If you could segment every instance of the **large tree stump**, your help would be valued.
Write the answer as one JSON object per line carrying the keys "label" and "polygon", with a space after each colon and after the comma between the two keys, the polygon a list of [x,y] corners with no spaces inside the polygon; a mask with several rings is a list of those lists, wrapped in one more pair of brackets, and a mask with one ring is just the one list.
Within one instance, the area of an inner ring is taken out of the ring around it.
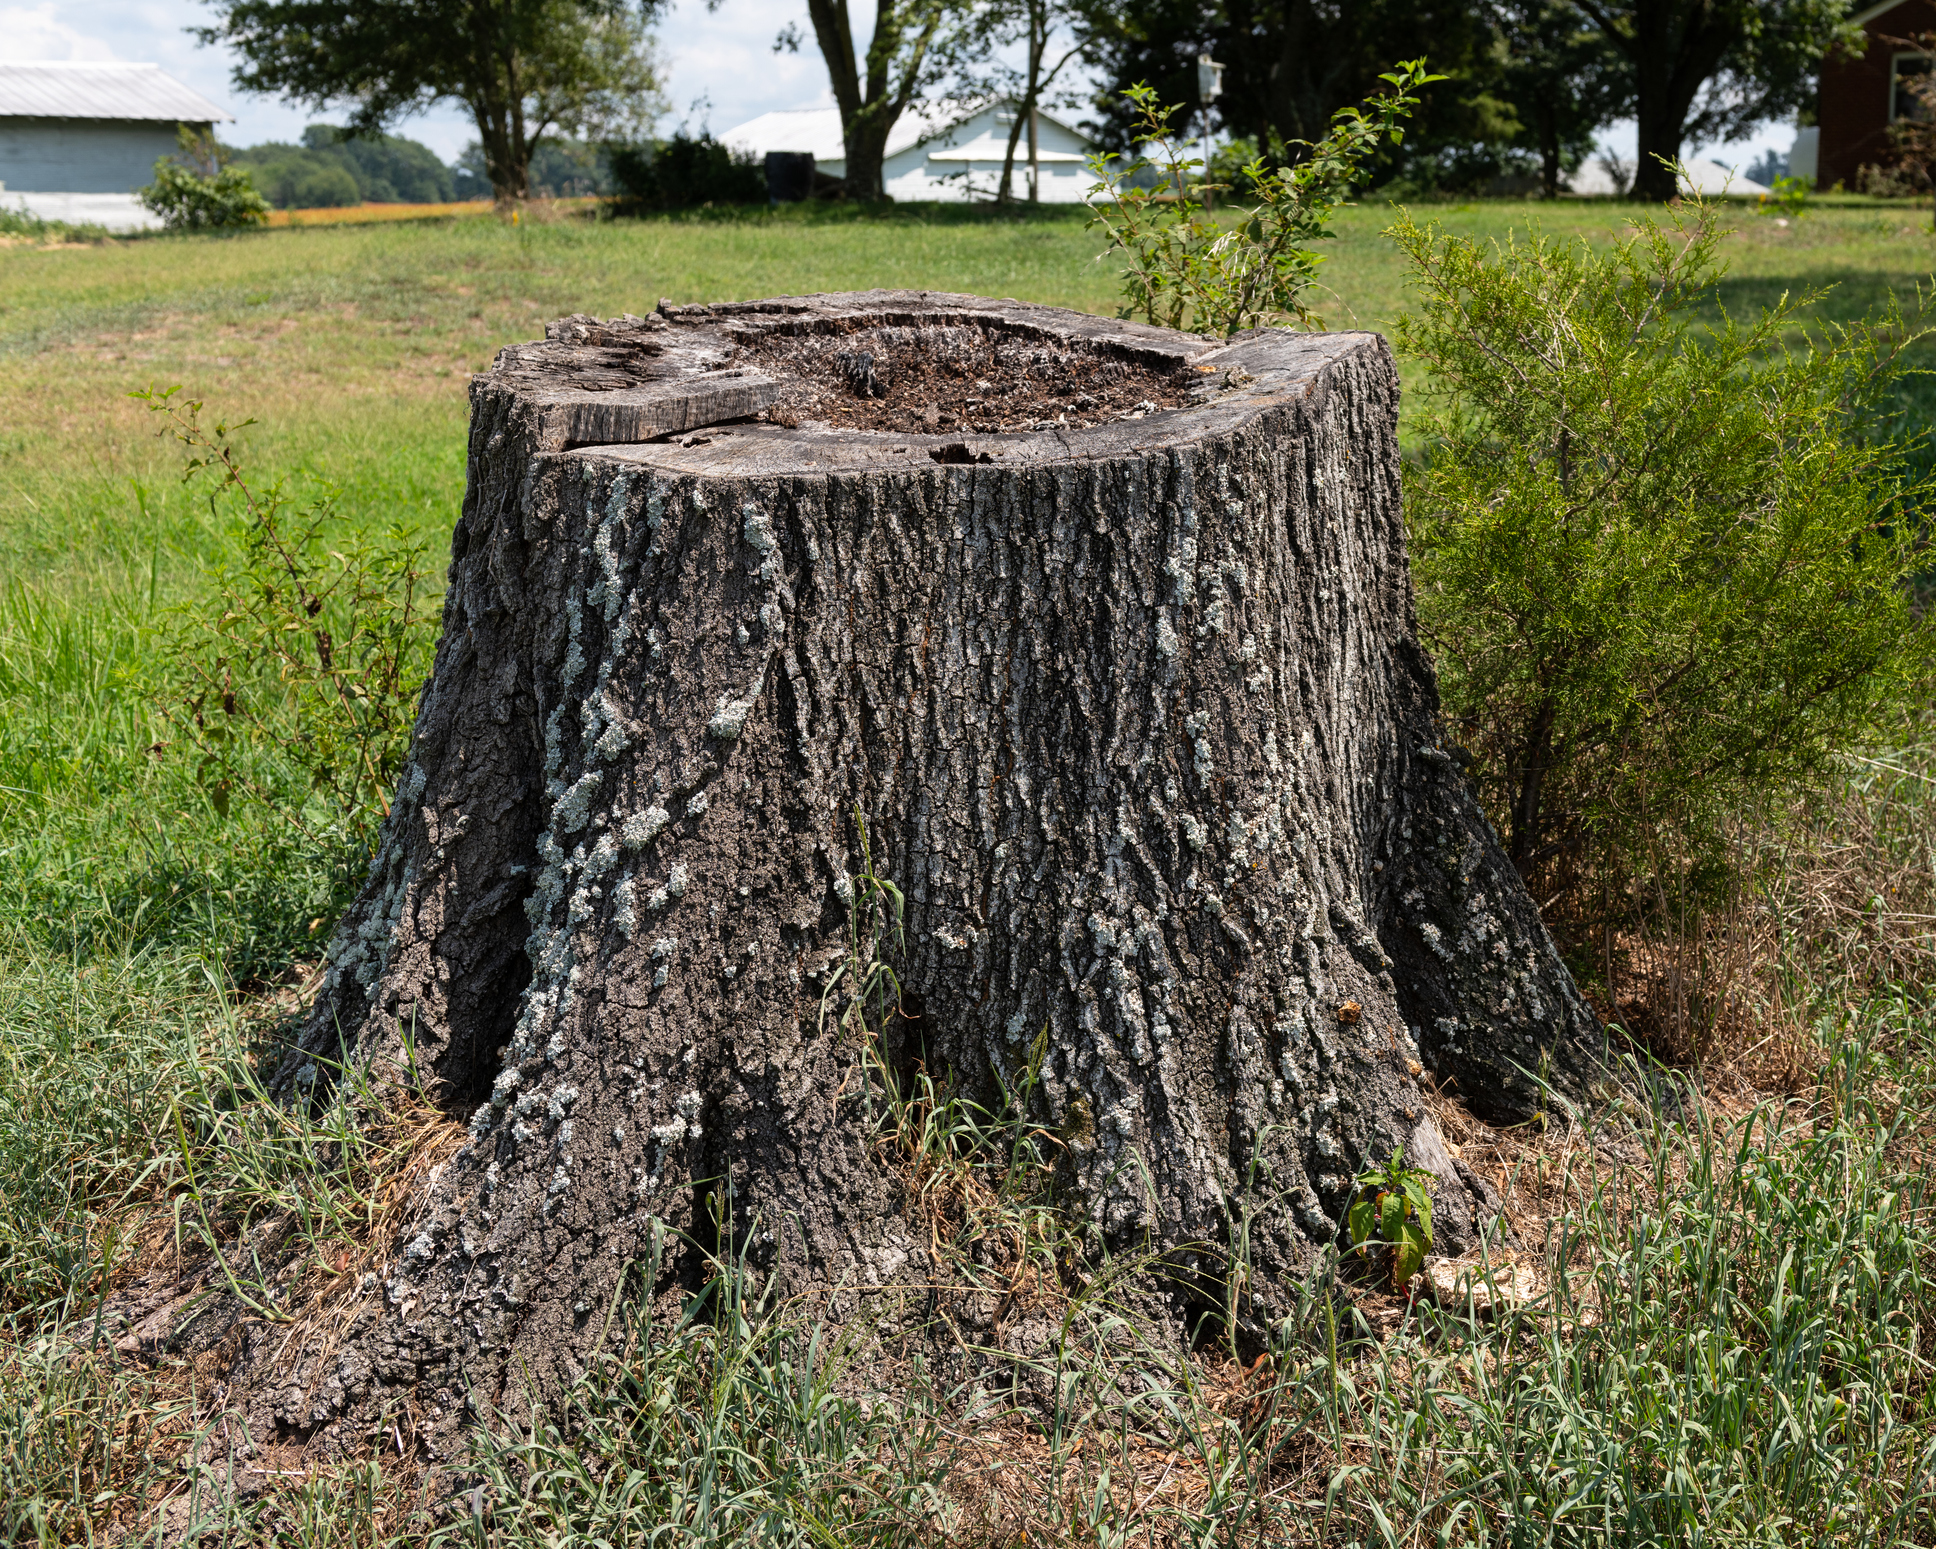
{"label": "large tree stump", "polygon": [[[902,982],[922,999],[926,1060],[972,1086],[1014,1079],[1044,1028],[1038,1118],[1063,1136],[1073,1188],[1102,1242],[1168,1248],[1185,1271],[1214,1276],[1238,1213],[1249,1209],[1250,1311],[1262,1323],[1337,1225],[1353,1173],[1399,1146],[1437,1174],[1440,1244],[1467,1241],[1487,1189],[1446,1152],[1416,1085],[1421,1065],[1488,1117],[1525,1115],[1545,1079],[1582,1093],[1599,1071],[1601,1036],[1439,737],[1433,670],[1417,643],[1401,520],[1394,364],[1377,335],[1257,331],[1227,342],[969,296],[875,291],[562,322],[474,382],[469,488],[455,536],[443,635],[406,772],[367,885],[338,932],[302,1049],[400,1065],[404,1040],[472,1137],[435,1183],[427,1214],[329,1357],[298,1355],[269,1407],[277,1424],[315,1438],[413,1390],[434,1448],[460,1423],[466,1391],[491,1400],[524,1379],[552,1398],[581,1370],[627,1263],[644,1258],[655,1222],[702,1238],[711,1230],[696,1184],[731,1178],[729,1229],[781,1288],[829,1288],[837,1317],[864,1288],[921,1280],[925,1251],[866,1135],[859,1048],[819,1028],[820,993],[845,953],[860,818],[908,905]],[[327,1079],[299,1056],[286,1079],[307,1088]]]}

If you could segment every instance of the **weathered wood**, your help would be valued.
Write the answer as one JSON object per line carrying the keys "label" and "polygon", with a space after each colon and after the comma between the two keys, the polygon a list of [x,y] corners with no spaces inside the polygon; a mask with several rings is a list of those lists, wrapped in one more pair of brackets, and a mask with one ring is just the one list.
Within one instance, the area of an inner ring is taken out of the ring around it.
{"label": "weathered wood", "polygon": [[[694,1184],[731,1178],[729,1231],[782,1287],[854,1288],[920,1279],[927,1250],[866,1138],[857,1050],[818,1029],[819,992],[844,952],[860,815],[909,908],[903,980],[925,1000],[926,1057],[972,1085],[1012,1079],[1044,1033],[1038,1117],[1064,1137],[1073,1189],[1103,1242],[1167,1247],[1179,1269],[1216,1280],[1238,1219],[1249,1212],[1250,1318],[1266,1323],[1338,1220],[1353,1172],[1398,1146],[1437,1174],[1441,1245],[1463,1248],[1491,1195],[1437,1137],[1415,1079],[1422,1065],[1493,1117],[1527,1113],[1538,1072],[1577,1095],[1599,1077],[1601,1036],[1439,738],[1433,673],[1416,640],[1400,510],[1394,367],[1378,336],[1259,332],[1225,343],[1050,309],[941,294],[873,292],[566,321],[474,383],[469,493],[455,534],[443,636],[408,767],[366,888],[341,925],[302,1049],[397,1065],[405,1040],[472,1134],[339,1346],[290,1352],[257,1417],[325,1445],[353,1436],[399,1387],[415,1393],[432,1448],[447,1448],[469,1392],[493,1403],[522,1380],[554,1397],[584,1363],[625,1265],[644,1257],[655,1226],[706,1233]],[[788,384],[744,365],[773,330],[877,352],[883,373],[954,328],[1182,375],[1188,407],[1072,429],[889,435],[744,419]],[[292,1091],[316,1087],[321,1067],[302,1055],[284,1071]]]}

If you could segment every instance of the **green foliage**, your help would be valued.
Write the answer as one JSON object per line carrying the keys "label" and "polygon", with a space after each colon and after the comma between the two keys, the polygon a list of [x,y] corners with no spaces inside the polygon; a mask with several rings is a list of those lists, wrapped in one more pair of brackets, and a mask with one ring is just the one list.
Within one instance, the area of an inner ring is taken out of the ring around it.
{"label": "green foliage", "polygon": [[1354,1193],[1346,1214],[1347,1233],[1354,1252],[1365,1257],[1377,1256],[1387,1264],[1391,1289],[1400,1291],[1420,1271],[1433,1243],[1430,1186],[1433,1177],[1427,1170],[1405,1167],[1401,1145],[1385,1166],[1368,1169],[1354,1178]]}
{"label": "green foliage", "polygon": [[1776,213],[1789,218],[1800,218],[1806,210],[1812,189],[1811,179],[1778,174],[1773,180],[1769,193],[1760,196],[1757,207],[1757,213]]}
{"label": "green foliage", "polygon": [[1911,617],[1906,586],[1923,559],[1921,510],[1936,488],[1910,461],[1917,442],[1888,433],[1907,349],[1929,333],[1890,304],[1875,322],[1821,330],[1809,348],[1783,342],[1810,296],[1785,296],[1749,321],[1697,322],[1720,274],[1714,211],[1694,201],[1608,248],[1512,238],[1490,250],[1402,217],[1391,232],[1411,262],[1420,307],[1397,327],[1401,350],[1430,369],[1426,454],[1406,482],[1421,627],[1437,658],[1448,718],[1473,755],[1476,786],[1522,872],[1558,868],[1562,887],[1578,879],[1580,861],[1651,856],[1661,844],[1692,845],[1713,877],[1728,870],[1719,835],[1727,820],[1817,778],[1931,658],[1932,621]]}
{"label": "green foliage", "polygon": [[[422,545],[395,529],[377,541],[354,533],[328,547],[334,495],[327,490],[306,506],[296,506],[280,481],[260,489],[245,478],[231,437],[254,421],[203,426],[200,401],[178,401],[173,387],[137,392],[189,452],[183,479],[209,474],[211,509],[226,498],[240,513],[241,565],[214,572],[215,600],[179,609],[168,642],[173,674],[162,701],[180,735],[199,756],[198,774],[217,812],[224,815],[234,793],[247,793],[311,838],[324,826],[339,825],[356,840],[366,839],[384,814],[408,745],[418,696],[434,646],[437,612],[423,600]],[[254,755],[265,748],[303,779],[306,791],[262,775]],[[307,809],[314,799],[323,802],[323,825]]]}
{"label": "green foliage", "polygon": [[1824,58],[1846,49],[1859,56],[1868,45],[1845,0],[1707,0],[1695,7],[1681,0],[1593,0],[1580,6],[1632,69],[1632,110],[1641,125],[1634,195],[1663,202],[1676,197],[1676,165],[1683,145],[1739,139],[1758,126],[1813,107]]}
{"label": "green foliage", "polygon": [[1633,97],[1632,66],[1572,0],[1499,0],[1491,8],[1500,37],[1494,63],[1498,90],[1508,104],[1516,127],[1509,132],[1513,143],[1537,156],[1542,194],[1557,198],[1562,176],[1578,167],[1592,151],[1598,131],[1622,112]]}
{"label": "green foliage", "polygon": [[0,237],[26,238],[48,242],[102,241],[109,235],[105,228],[91,223],[71,224],[63,221],[43,219],[18,206],[0,205]]}
{"label": "green foliage", "polygon": [[[1113,0],[1092,8],[1099,46],[1091,56],[1107,89],[1098,93],[1091,109],[1100,145],[1127,155],[1138,141],[1141,113],[1122,91],[1138,81],[1154,87],[1161,102],[1183,102],[1192,115],[1213,115],[1224,130],[1267,151],[1274,139],[1294,145],[1322,138],[1336,113],[1381,90],[1381,75],[1397,55],[1428,58],[1447,78],[1423,92],[1403,142],[1387,142],[1372,151],[1365,164],[1366,182],[1376,187],[1396,178],[1439,181],[1436,170],[1417,166],[1423,160],[1443,164],[1449,155],[1513,124],[1498,113],[1496,4],[1447,3],[1443,0],[1354,0],[1232,7],[1209,0]],[[1194,59],[1205,50],[1224,63],[1222,95],[1211,105],[1198,101]]]}
{"label": "green foliage", "polygon": [[705,132],[694,138],[683,131],[658,144],[613,145],[606,152],[613,183],[626,199],[646,209],[681,209],[705,206],[762,203],[768,198],[762,162],[750,153],[727,147]]}
{"label": "green foliage", "polygon": [[211,133],[197,133],[184,124],[178,128],[179,153],[173,158],[162,158],[154,164],[154,182],[139,191],[140,201],[172,230],[197,231],[249,228],[265,220],[269,207],[245,170],[228,165],[229,153],[218,145]]}
{"label": "green foliage", "polygon": [[1256,206],[1219,220],[1191,194],[1204,192],[1203,163],[1178,149],[1169,121],[1179,109],[1161,106],[1153,89],[1139,84],[1126,93],[1141,114],[1137,137],[1160,148],[1157,160],[1139,155],[1124,164],[1101,154],[1090,157],[1092,224],[1101,226],[1129,264],[1123,272],[1124,318],[1140,315],[1149,323],[1226,335],[1285,316],[1314,327],[1321,322],[1302,302],[1323,258],[1306,244],[1332,237],[1331,221],[1373,149],[1404,134],[1400,122],[1418,102],[1412,91],[1433,80],[1419,59],[1383,76],[1392,90],[1368,100],[1369,111],[1355,107],[1339,110],[1328,133],[1296,165],[1269,168],[1260,155],[1239,171],[1240,180],[1255,190]]}
{"label": "green foliage", "polygon": [[352,206],[362,203],[442,203],[454,199],[452,174],[429,148],[413,140],[382,134],[355,135],[334,126],[314,123],[305,130],[300,144],[264,143],[236,153],[232,164],[247,171],[276,208],[327,208]]}
{"label": "green foliage", "polygon": [[197,31],[203,43],[227,45],[240,57],[236,84],[248,90],[272,93],[319,108],[348,99],[358,104],[352,128],[372,132],[400,115],[446,99],[464,102],[474,117],[493,194],[502,203],[526,198],[532,156],[552,130],[600,138],[617,137],[651,119],[661,102],[644,12],[618,0],[378,0],[352,6],[318,5],[309,0],[216,0],[219,22]]}

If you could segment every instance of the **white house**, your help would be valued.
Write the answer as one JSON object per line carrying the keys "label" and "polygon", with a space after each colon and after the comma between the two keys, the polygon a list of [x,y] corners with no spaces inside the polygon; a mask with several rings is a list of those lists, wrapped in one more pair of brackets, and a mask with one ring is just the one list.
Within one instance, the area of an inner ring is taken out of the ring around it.
{"label": "white house", "polygon": [[[1685,172],[1680,184],[1682,188],[1705,196],[1726,194],[1740,196],[1751,196],[1769,193],[1768,186],[1743,176],[1736,170],[1706,158],[1690,157],[1684,160]],[[1601,155],[1584,164],[1566,180],[1567,189],[1578,196],[1615,195],[1623,191],[1606,164],[1606,158]]]}
{"label": "white house", "polygon": [[[897,122],[888,139],[883,171],[886,193],[896,201],[991,199],[999,184],[1007,140],[1014,120],[1012,106],[995,105],[968,112],[939,104],[910,108]],[[723,144],[759,155],[772,151],[811,151],[818,171],[837,178],[846,176],[845,146],[837,107],[769,112],[719,135]],[[1093,181],[1084,163],[1095,146],[1087,137],[1046,113],[1037,112],[1038,197],[1042,202],[1080,203]],[[1012,193],[1019,201],[1028,198],[1027,128],[1018,139]]]}
{"label": "white house", "polygon": [[178,124],[206,129],[233,117],[151,64],[61,63],[0,63],[0,203],[44,219],[97,224],[112,230],[144,229],[160,223],[137,201],[135,190],[152,182],[155,161],[176,151]]}

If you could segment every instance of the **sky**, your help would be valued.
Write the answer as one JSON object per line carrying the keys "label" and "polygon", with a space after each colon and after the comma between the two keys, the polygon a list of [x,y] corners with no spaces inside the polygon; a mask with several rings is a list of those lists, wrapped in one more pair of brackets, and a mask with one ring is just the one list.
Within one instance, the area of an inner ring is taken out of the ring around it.
{"label": "sky", "polygon": [[[308,123],[342,118],[238,92],[230,81],[234,58],[223,48],[202,46],[185,30],[209,22],[212,8],[191,0],[43,0],[37,4],[0,4],[0,61],[93,60],[153,63],[234,115],[237,121],[220,129],[222,140],[239,146],[297,138]],[[833,101],[823,65],[810,42],[798,54],[773,52],[774,37],[792,21],[806,27],[805,0],[726,0],[710,13],[702,0],[675,0],[659,22],[659,48],[667,66],[667,93],[674,109],[662,128],[668,131],[683,122],[721,132],[771,109],[827,106]],[[448,162],[477,136],[464,109],[446,104],[396,125],[396,131],[427,144]]]}
{"label": "sky", "polygon": [[[0,3],[0,61],[107,60],[154,63],[236,116],[236,123],[221,127],[223,140],[242,147],[268,140],[295,140],[308,122],[341,118],[237,92],[229,80],[234,61],[224,49],[199,45],[186,29],[208,22],[212,9],[194,0],[42,0],[28,5]],[[722,0],[713,11],[701,0],[673,0],[660,21],[659,41],[672,113],[661,129],[709,127],[719,133],[769,110],[826,106],[833,102],[823,64],[809,40],[798,53],[774,52],[773,41],[782,29],[796,22],[809,39],[804,0]],[[477,136],[463,109],[447,104],[400,123],[395,130],[423,142],[450,162]],[[1794,136],[1790,127],[1776,124],[1736,144],[1700,149],[1727,165],[1743,169],[1771,145],[1785,154]],[[1631,160],[1635,144],[1635,126],[1628,122],[1610,126],[1602,141]]]}

